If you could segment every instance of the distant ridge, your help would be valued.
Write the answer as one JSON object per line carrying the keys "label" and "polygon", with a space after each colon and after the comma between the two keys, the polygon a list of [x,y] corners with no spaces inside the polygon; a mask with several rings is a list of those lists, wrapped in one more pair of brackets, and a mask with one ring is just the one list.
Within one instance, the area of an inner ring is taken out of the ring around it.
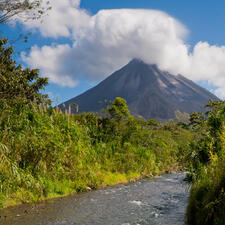
{"label": "distant ridge", "polygon": [[[217,97],[205,89],[196,84],[190,80],[180,75],[174,76],[167,72],[159,70],[159,68],[155,65],[149,65],[138,59],[134,59],[125,66],[111,75],[96,86],[92,88],[80,95],[64,103],[67,109],[70,104],[75,103],[79,105],[79,112],[99,112],[107,105],[104,100],[113,100],[117,97],[122,97],[127,100],[128,106],[132,114],[142,116],[146,119],[154,118],[160,121],[165,121],[172,118],[175,118],[175,111],[178,110],[182,112],[187,112],[187,113],[204,111],[203,105],[207,103],[210,99],[219,100]],[[63,108],[62,103],[59,107]]]}

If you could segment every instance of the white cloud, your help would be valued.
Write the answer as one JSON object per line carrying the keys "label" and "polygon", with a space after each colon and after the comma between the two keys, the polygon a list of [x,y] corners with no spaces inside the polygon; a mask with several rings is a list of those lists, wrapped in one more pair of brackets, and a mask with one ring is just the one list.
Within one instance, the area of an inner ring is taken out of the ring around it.
{"label": "white cloud", "polygon": [[29,66],[40,68],[43,75],[50,77],[50,81],[63,85],[71,86],[76,84],[79,76],[83,76],[91,80],[101,80],[134,58],[139,58],[148,63],[153,63],[158,65],[161,69],[166,70],[174,74],[181,74],[195,81],[207,81],[211,84],[217,87],[216,94],[221,97],[225,97],[225,58],[225,46],[212,46],[205,42],[199,42],[190,53],[189,48],[185,41],[188,31],[181,23],[174,18],[163,12],[155,10],[139,10],[131,9],[109,10],[101,10],[95,15],[91,16],[85,11],[79,8],[79,1],[74,0],[51,0],[53,9],[49,11],[49,15],[43,23],[33,22],[26,26],[39,29],[42,35],[55,38],[60,37],[66,37],[73,41],[73,45],[56,45],[39,47],[33,47],[29,55],[23,54],[23,59]]}
{"label": "white cloud", "polygon": [[23,52],[22,56],[22,60],[26,62],[30,67],[34,68],[38,68],[40,69],[42,74],[49,78],[50,82],[56,83],[62,86],[65,86],[72,87],[78,84],[78,81],[72,76],[70,75],[74,72],[70,70],[73,68],[71,67],[73,66],[69,65],[70,61],[67,61],[67,56],[71,49],[69,45],[59,45],[55,46],[45,46],[40,49],[40,48],[36,46],[32,47],[30,54],[28,58]]}
{"label": "white cloud", "polygon": [[215,92],[216,95],[222,99],[225,99],[225,90],[224,86],[220,88],[217,88],[217,90]]}
{"label": "white cloud", "polygon": [[[79,8],[80,0],[42,0],[42,7],[44,8],[53,7],[42,16],[41,20],[30,20],[23,24],[29,29],[38,29],[44,37],[51,37],[55,38],[60,37],[70,37],[71,33],[82,27],[86,25],[89,21],[90,16],[86,11]],[[19,21],[24,22],[19,19]]]}

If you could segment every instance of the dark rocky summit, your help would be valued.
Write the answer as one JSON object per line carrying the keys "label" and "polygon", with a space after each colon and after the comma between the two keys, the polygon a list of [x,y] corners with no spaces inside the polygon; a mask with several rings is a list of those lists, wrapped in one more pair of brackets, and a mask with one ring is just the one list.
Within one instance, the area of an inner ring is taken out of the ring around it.
{"label": "dark rocky summit", "polygon": [[[70,104],[75,103],[79,105],[79,112],[100,112],[102,108],[106,108],[105,100],[114,100],[117,96],[126,99],[129,109],[133,115],[140,115],[147,119],[154,118],[161,121],[164,121],[175,117],[175,111],[178,110],[181,112],[187,112],[187,113],[204,111],[203,105],[207,103],[210,99],[219,100],[217,97],[205,89],[196,84],[190,80],[180,75],[175,76],[167,72],[159,70],[159,68],[155,65],[149,65],[140,60],[134,59],[124,67],[117,71],[93,88],[74,98],[64,103],[67,109]],[[62,103],[59,107],[63,108]]]}

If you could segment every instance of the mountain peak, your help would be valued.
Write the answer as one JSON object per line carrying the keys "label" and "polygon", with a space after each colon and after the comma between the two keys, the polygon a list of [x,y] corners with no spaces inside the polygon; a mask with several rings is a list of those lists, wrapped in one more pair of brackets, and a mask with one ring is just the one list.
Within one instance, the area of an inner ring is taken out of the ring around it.
{"label": "mountain peak", "polygon": [[156,64],[149,64],[142,60],[142,59],[135,58],[131,60],[127,65],[128,66],[133,65],[137,65],[142,66],[140,65],[145,66],[143,65],[150,67],[157,67],[158,68]]}
{"label": "mountain peak", "polygon": [[136,58],[132,59],[128,64],[135,64],[140,63],[144,63],[144,61],[140,59]]}
{"label": "mountain peak", "polygon": [[131,60],[127,65],[133,64],[146,65],[152,67],[152,66],[155,67],[159,67],[155,64],[151,64],[147,63],[143,60],[138,58],[135,58]]}
{"label": "mountain peak", "polygon": [[189,113],[197,111],[204,111],[203,105],[207,103],[211,99],[219,100],[218,98],[206,90],[202,88],[190,80],[181,76],[174,76],[167,72],[161,70],[154,64],[148,64],[139,59],[133,59],[125,66],[111,75],[100,83],[95,87],[76,97],[70,100],[65,103],[66,107],[75,102],[79,105],[80,112],[100,112],[102,108],[106,108],[105,99],[110,100],[114,100],[117,96],[126,99],[129,109],[133,115],[140,115],[147,119],[154,118],[161,121],[164,121],[175,117],[175,111],[177,110]]}

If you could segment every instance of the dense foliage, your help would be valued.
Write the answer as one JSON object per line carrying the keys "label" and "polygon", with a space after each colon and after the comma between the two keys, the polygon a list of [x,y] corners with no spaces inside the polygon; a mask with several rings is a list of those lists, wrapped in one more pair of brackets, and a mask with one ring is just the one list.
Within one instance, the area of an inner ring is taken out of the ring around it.
{"label": "dense foliage", "polygon": [[19,103],[0,111],[0,128],[1,158],[3,159],[0,163],[0,201],[3,206],[11,205],[15,202],[31,201],[68,193],[84,191],[89,187],[93,189],[102,186],[109,185],[130,180],[144,176],[150,176],[158,174],[182,169],[183,160],[185,157],[185,150],[184,143],[180,144],[178,139],[182,138],[186,145],[191,137],[190,132],[181,128],[177,127],[175,123],[155,126],[147,123],[148,121],[137,120],[130,116],[119,121],[106,117],[99,117],[94,114],[90,113],[75,115],[66,114],[43,104],[40,105],[33,103],[29,105],[23,105]]}
{"label": "dense foliage", "polygon": [[38,70],[34,69],[32,70],[27,68],[23,69],[21,65],[16,65],[16,62],[12,58],[13,50],[11,46],[7,45],[7,39],[0,39],[0,104],[2,108],[5,105],[12,106],[19,101],[26,104],[32,101],[36,101],[40,103],[47,100],[47,96],[40,94],[40,90],[44,89],[45,86],[48,82],[46,78],[39,78]]}
{"label": "dense foliage", "polygon": [[112,104],[113,105],[108,106],[107,108],[107,112],[110,114],[111,118],[115,119],[115,120],[119,121],[124,118],[128,117],[130,114],[130,112],[126,103],[126,100],[120,97],[117,97]]}
{"label": "dense foliage", "polygon": [[196,135],[191,144],[192,150],[192,155],[190,177],[193,183],[192,185],[187,213],[188,223],[192,225],[221,225],[225,224],[225,101],[212,101],[207,105],[211,109],[206,113],[205,118],[203,115],[196,113],[191,116],[191,121],[192,127],[195,131]]}

